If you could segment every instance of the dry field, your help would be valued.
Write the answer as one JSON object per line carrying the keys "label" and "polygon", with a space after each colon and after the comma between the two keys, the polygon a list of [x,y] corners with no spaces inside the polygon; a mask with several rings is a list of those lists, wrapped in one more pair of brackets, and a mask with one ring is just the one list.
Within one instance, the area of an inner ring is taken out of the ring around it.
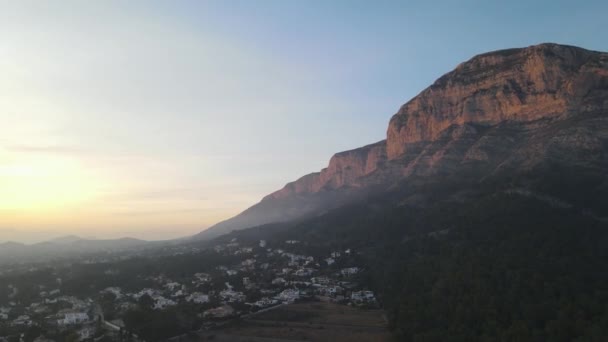
{"label": "dry field", "polygon": [[220,330],[206,333],[201,335],[201,341],[268,342],[305,341],[357,342],[370,341],[391,341],[391,336],[387,330],[382,310],[363,310],[342,305],[320,302],[311,303],[301,303],[284,306],[249,318],[235,323]]}

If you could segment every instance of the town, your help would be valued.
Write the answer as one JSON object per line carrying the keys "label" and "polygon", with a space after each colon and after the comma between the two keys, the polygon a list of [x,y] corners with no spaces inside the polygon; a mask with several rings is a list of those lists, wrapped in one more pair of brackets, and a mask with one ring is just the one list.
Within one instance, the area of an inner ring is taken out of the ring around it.
{"label": "town", "polygon": [[[357,252],[351,248],[338,249],[315,255],[307,255],[305,246],[298,240],[286,240],[269,242],[262,240],[244,242],[233,237],[205,247],[174,247],[169,254],[159,258],[135,256],[122,257],[115,261],[86,259],[81,262],[51,269],[31,266],[23,270],[0,273],[2,288],[0,292],[0,341],[122,341],[128,339],[135,341],[162,340],[185,333],[217,329],[227,322],[301,301],[322,301],[362,308],[376,308],[380,305],[375,295],[362,280],[366,270],[358,261]],[[132,264],[148,259],[153,264],[169,263],[166,272],[156,271],[160,266],[143,267],[141,272],[130,271]]]}

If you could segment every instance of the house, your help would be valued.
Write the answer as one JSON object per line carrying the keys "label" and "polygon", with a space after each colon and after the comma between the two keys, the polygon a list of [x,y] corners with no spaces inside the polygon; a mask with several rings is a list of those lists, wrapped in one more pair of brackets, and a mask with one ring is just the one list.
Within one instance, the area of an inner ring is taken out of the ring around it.
{"label": "house", "polygon": [[173,300],[157,294],[151,298],[154,300],[153,309],[158,310],[164,309],[165,308],[169,306],[177,305],[177,303]]}
{"label": "house", "polygon": [[121,290],[121,288],[117,287],[109,287],[101,291],[101,293],[110,293],[114,295],[117,299],[119,299],[123,296]]}
{"label": "house", "polygon": [[285,303],[292,303],[300,297],[300,293],[298,289],[286,289],[276,296],[275,298]]}
{"label": "house", "polygon": [[226,270],[226,274],[229,276],[234,276],[238,274],[238,271],[236,270]]}
{"label": "house", "polygon": [[34,313],[39,314],[40,314],[52,311],[50,309],[50,308],[42,303],[33,303],[29,306],[29,310]]}
{"label": "house", "polygon": [[89,321],[89,317],[87,313],[83,312],[67,312],[69,313],[65,313],[63,318],[58,320],[57,323],[58,325],[63,326],[78,324],[81,324],[86,322]]}
{"label": "house", "polygon": [[360,291],[356,292],[352,292],[351,295],[351,300],[356,303],[362,303],[375,302],[375,297],[373,292],[371,291]]}
{"label": "house", "polygon": [[265,240],[260,240],[259,245],[261,248],[265,248],[267,244]]}
{"label": "house", "polygon": [[247,259],[243,261],[242,260],[241,265],[246,267],[250,267],[254,265],[256,261],[255,259]]}
{"label": "house", "polygon": [[207,310],[204,312],[203,317],[208,318],[223,318],[232,316],[234,313],[234,309],[229,305],[224,305],[222,306]]}
{"label": "house", "polygon": [[227,302],[233,303],[234,302],[240,302],[245,301],[246,297],[242,292],[235,291],[231,288],[230,288],[220,292],[220,296],[222,300],[222,301]]}
{"label": "house", "polygon": [[313,284],[326,285],[330,283],[330,282],[329,278],[325,277],[314,277],[310,279]]}
{"label": "house", "polygon": [[153,309],[157,310],[161,310],[167,307],[177,305],[177,303],[173,300],[162,297],[162,296],[157,295],[153,297],[154,301]]}
{"label": "house", "polygon": [[180,284],[176,282],[170,282],[168,283],[167,283],[163,286],[165,287],[171,291],[174,291],[176,288],[181,287],[181,284]]}
{"label": "house", "polygon": [[278,300],[274,299],[271,299],[267,297],[265,297],[253,303],[253,305],[261,308],[270,306],[278,304]]}
{"label": "house", "polygon": [[33,323],[29,316],[27,315],[20,315],[22,316],[18,316],[15,320],[12,321],[12,325],[17,326],[31,326]]}
{"label": "house", "polygon": [[330,297],[334,297],[342,293],[343,293],[344,289],[342,287],[338,286],[322,286],[316,291],[320,294]]}
{"label": "house", "polygon": [[353,275],[359,272],[359,268],[357,267],[351,267],[349,268],[345,268],[341,270],[341,274],[344,276],[348,276]]}
{"label": "house", "polygon": [[297,244],[300,242],[297,240],[286,240],[285,242],[288,244]]}
{"label": "house", "polygon": [[195,273],[194,276],[198,281],[203,282],[208,282],[212,279],[210,275],[206,273]]}
{"label": "house", "polygon": [[313,274],[314,270],[310,268],[299,268],[295,273],[296,276],[305,277],[307,277]]}
{"label": "house", "polygon": [[158,291],[153,289],[148,288],[144,288],[146,289],[143,289],[139,292],[135,294],[132,295],[133,298],[137,300],[139,300],[142,296],[147,295],[151,297],[153,297],[157,295],[158,293]]}
{"label": "house", "polygon": [[328,266],[333,264],[335,263],[335,259],[333,258],[326,258],[325,261],[326,262]]}
{"label": "house", "polygon": [[278,277],[280,278],[276,278],[272,280],[271,284],[274,285],[284,285],[286,282],[287,281],[283,278],[282,278]]}
{"label": "house", "polygon": [[331,255],[332,258],[339,258],[341,255],[342,254],[338,251],[334,251],[336,252],[332,252]]}
{"label": "house", "polygon": [[8,314],[10,313],[11,309],[6,307],[0,307],[0,320],[8,320]]}
{"label": "house", "polygon": [[202,304],[208,302],[209,302],[209,296],[205,294],[199,292],[195,292],[186,297],[185,300],[188,302],[192,302],[198,304]]}

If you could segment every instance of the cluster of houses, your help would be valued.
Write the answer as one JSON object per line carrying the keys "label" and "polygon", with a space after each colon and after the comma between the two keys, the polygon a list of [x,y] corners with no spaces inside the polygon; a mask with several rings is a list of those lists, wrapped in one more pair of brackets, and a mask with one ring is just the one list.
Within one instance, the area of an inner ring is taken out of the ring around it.
{"label": "cluster of houses", "polygon": [[159,276],[153,279],[158,283],[157,288],[146,288],[131,294],[123,294],[120,288],[112,287],[103,291],[114,294],[118,306],[138,302],[142,296],[147,295],[152,299],[152,309],[161,310],[182,304],[202,305],[205,309],[202,315],[205,318],[224,318],[282,304],[288,304],[304,298],[312,298],[354,305],[373,304],[377,301],[372,292],[360,288],[354,278],[361,270],[358,266],[338,267],[338,265],[346,263],[351,253],[350,249],[331,252],[324,258],[317,260],[312,256],[294,252],[301,243],[297,240],[286,240],[283,246],[271,248],[266,240],[260,240],[253,246],[243,246],[236,238],[226,243],[213,246],[211,250],[226,256],[237,257],[238,262],[228,265],[217,265],[210,273],[199,272],[192,275],[189,279],[176,281]]}
{"label": "cluster of houses", "polygon": [[[376,304],[375,293],[359,286],[357,276],[363,270],[354,264],[351,249],[333,251],[317,258],[305,254],[302,243],[297,240],[286,240],[274,249],[268,241],[260,240],[245,247],[235,239],[226,243],[213,246],[210,251],[226,256],[226,260],[239,260],[230,264],[216,265],[204,272],[199,272],[186,277],[182,276],[178,279],[170,279],[162,275],[146,278],[156,285],[132,291],[126,291],[119,286],[108,287],[99,292],[99,299],[109,294],[117,316],[146,303],[153,310],[180,309],[181,305],[198,306],[201,319],[223,319],[249,313],[279,305],[289,304],[302,299],[313,298],[351,305]],[[44,317],[46,323],[52,322],[58,329],[73,329],[84,340],[95,334],[94,323],[101,313],[99,303],[89,298],[81,299],[70,296],[62,296],[58,288],[41,291],[39,301],[31,303],[24,311],[16,313],[13,306],[0,307],[0,325],[27,326],[38,324],[32,317]],[[17,295],[18,289],[11,285],[9,297]]]}
{"label": "cluster of houses", "polygon": [[[94,302],[91,298],[81,299],[71,296],[61,295],[59,290],[41,291],[38,298],[27,306],[13,301],[9,302],[7,306],[0,307],[0,326],[4,326],[14,330],[36,326],[41,326],[50,327],[57,332],[66,331],[73,331],[79,340],[84,340],[93,336],[96,331],[96,327],[94,323],[95,317],[95,307]],[[11,293],[17,293],[18,289],[14,286],[9,287],[15,291]]]}

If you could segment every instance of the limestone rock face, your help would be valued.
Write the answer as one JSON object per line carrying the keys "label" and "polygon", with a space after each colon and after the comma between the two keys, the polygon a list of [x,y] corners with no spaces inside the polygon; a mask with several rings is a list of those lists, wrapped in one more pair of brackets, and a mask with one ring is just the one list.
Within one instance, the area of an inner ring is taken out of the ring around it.
{"label": "limestone rock face", "polygon": [[220,223],[199,235],[203,239],[238,229],[274,222],[288,221],[320,213],[389,189],[399,183],[462,176],[482,180],[503,175],[510,177],[540,169],[572,168],[603,177],[608,169],[608,54],[555,44],[542,44],[525,48],[497,51],[476,56],[443,76],[403,106],[390,120],[386,140],[333,155],[326,169],[305,176],[268,195],[259,203],[233,218]]}
{"label": "limestone rock face", "polygon": [[320,172],[307,175],[293,182],[289,183],[282,189],[269,195],[264,199],[280,199],[297,194],[318,192],[322,190],[327,190],[336,189],[345,186],[358,186],[357,181],[362,177],[370,174],[383,165],[386,160],[386,142],[385,140],[356,149],[342,152],[336,154],[329,160],[329,166]]}
{"label": "limestone rock face", "polygon": [[454,124],[476,123],[486,125],[493,125],[506,121],[526,122],[546,118],[557,119],[590,111],[605,109],[608,89],[608,54],[590,51],[575,47],[552,44],[543,44],[526,48],[505,50],[483,54],[459,65],[456,69],[440,78],[432,85],[403,106],[391,119],[387,132],[387,154],[389,159],[395,159],[404,153],[408,143],[436,140],[445,129]]}

